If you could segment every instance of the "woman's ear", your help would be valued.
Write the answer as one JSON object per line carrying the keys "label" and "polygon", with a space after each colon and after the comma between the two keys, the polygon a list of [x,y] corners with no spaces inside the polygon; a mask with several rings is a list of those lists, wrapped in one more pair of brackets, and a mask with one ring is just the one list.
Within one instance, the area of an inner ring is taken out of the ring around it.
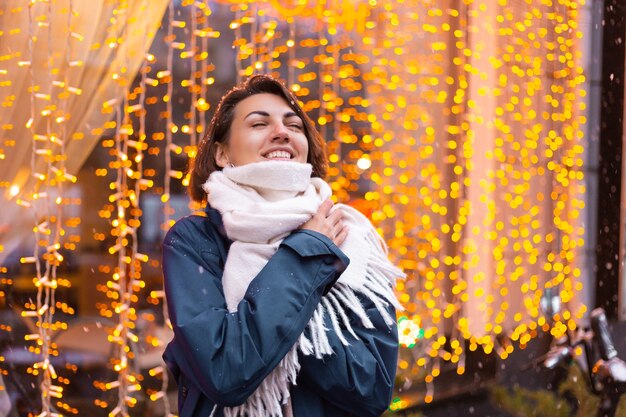
{"label": "woman's ear", "polygon": [[226,147],[223,143],[219,142],[220,143],[216,143],[215,160],[218,166],[222,168],[227,167],[230,163],[229,158],[226,151]]}

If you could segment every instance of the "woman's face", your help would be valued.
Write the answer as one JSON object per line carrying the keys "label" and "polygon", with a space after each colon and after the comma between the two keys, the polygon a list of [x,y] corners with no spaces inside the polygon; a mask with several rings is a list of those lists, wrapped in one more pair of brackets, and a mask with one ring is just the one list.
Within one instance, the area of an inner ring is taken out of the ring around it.
{"label": "woman's face", "polygon": [[244,99],[236,105],[228,139],[225,143],[220,143],[216,153],[216,163],[222,168],[231,165],[238,166],[256,162],[271,160],[286,160],[306,163],[308,154],[308,141],[305,135],[303,122],[282,97],[267,93],[253,95]]}

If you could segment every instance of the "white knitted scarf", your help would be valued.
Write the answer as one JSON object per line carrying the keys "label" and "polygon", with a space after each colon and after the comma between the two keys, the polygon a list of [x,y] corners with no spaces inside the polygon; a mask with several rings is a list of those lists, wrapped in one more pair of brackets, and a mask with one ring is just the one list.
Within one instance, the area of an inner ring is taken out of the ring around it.
{"label": "white knitted scarf", "polygon": [[[320,178],[311,178],[312,168],[310,164],[287,161],[262,161],[213,172],[202,188],[207,192],[209,205],[221,213],[226,234],[232,241],[225,264],[222,282],[228,311],[235,312],[250,283],[276,251],[282,240],[314,215],[322,202],[331,197],[331,187]],[[299,369],[298,350],[305,355],[315,355],[317,359],[333,353],[326,334],[328,330],[324,325],[325,316],[329,317],[335,333],[344,345],[349,344],[345,336],[346,331],[358,338],[351,325],[346,310],[356,314],[365,328],[374,327],[356,294],[359,293],[373,302],[387,324],[391,325],[395,320],[386,309],[389,303],[401,309],[393,291],[395,280],[404,277],[404,273],[388,261],[386,245],[368,219],[357,210],[347,205],[337,204],[332,209],[343,209],[343,219],[350,229],[347,237],[340,247],[350,260],[350,264],[327,294],[323,296],[308,325],[309,338],[303,333],[290,351],[242,406],[224,408],[225,417],[283,417],[282,405],[288,402],[290,385],[295,383]]]}

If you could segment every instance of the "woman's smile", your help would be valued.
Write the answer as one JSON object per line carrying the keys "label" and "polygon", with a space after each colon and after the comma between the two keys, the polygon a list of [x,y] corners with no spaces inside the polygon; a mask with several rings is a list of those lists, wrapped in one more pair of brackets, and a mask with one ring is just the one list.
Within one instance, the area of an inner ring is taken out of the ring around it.
{"label": "woman's smile", "polygon": [[288,150],[273,150],[264,155],[264,157],[268,159],[283,160],[288,160],[292,159],[292,152]]}

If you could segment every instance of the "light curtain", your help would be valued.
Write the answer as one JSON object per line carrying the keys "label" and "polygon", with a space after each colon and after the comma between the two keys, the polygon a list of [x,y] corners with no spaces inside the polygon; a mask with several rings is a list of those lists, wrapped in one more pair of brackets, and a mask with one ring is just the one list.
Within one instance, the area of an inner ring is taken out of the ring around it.
{"label": "light curtain", "polygon": [[[429,383],[450,363],[462,375],[465,371],[465,350],[483,349],[504,359],[518,346],[524,347],[542,329],[559,337],[585,315],[585,306],[581,303],[584,232],[585,187],[582,167],[586,113],[581,32],[586,12],[572,4],[512,1],[465,5],[452,1],[438,4],[439,9],[420,2],[404,3],[400,13],[380,12],[373,40],[357,49],[368,56],[362,67],[371,108],[374,146],[364,147],[373,166],[367,173],[372,181],[371,190],[365,196],[373,207],[372,216],[409,278],[399,285],[399,294],[406,307],[399,322],[401,345],[411,348],[402,352],[399,372],[412,378],[425,375]],[[558,295],[563,306],[555,315],[541,308],[548,294]],[[432,401],[431,390],[425,400]],[[411,27],[416,31],[396,30]]]}
{"label": "light curtain", "polygon": [[[87,1],[53,0],[42,2],[19,0],[4,0],[0,17],[0,98],[2,106],[0,113],[0,183],[3,194],[0,220],[0,263],[30,234],[35,220],[28,209],[15,203],[17,199],[31,200],[40,182],[33,174],[45,172],[44,158],[32,158],[33,135],[53,132],[64,144],[67,157],[64,163],[68,176],[77,173],[104,131],[105,125],[112,117],[109,105],[126,93],[118,87],[130,84],[135,77],[156,32],[169,2],[165,0],[123,2],[107,0]],[[47,108],[52,110],[53,116],[41,115]],[[34,117],[30,125],[31,113]]]}
{"label": "light curtain", "polygon": [[[329,143],[330,181],[338,201],[358,203],[385,235],[393,257],[410,276],[397,290],[406,308],[399,318],[401,344],[400,375],[408,379],[432,381],[448,363],[463,375],[466,349],[498,353],[504,360],[516,344],[523,347],[543,328],[558,336],[585,313],[577,297],[582,287],[584,188],[582,162],[586,102],[581,54],[584,9],[576,2],[529,2],[513,0],[495,2],[423,1],[355,2],[338,0],[331,4],[301,0],[286,6],[274,0],[252,1],[179,2],[177,19],[193,15],[200,30],[184,30],[170,13],[169,29],[180,36],[175,42],[204,46],[193,53],[193,61],[203,76],[195,76],[188,115],[210,107],[195,100],[200,86],[219,85],[225,76],[207,77],[210,66],[226,72],[233,54],[209,51],[208,45],[219,45],[235,52],[238,79],[256,72],[275,72],[286,78],[313,116]],[[112,113],[102,106],[123,95],[122,81],[132,80],[150,43],[146,22],[157,27],[167,3],[161,0],[142,10],[142,2],[124,3],[124,13],[115,13],[117,2],[75,2],[76,18],[67,16],[68,2],[35,3],[37,8],[51,7],[53,39],[68,39],[67,25],[81,37],[70,58],[84,61],[84,66],[67,68],[57,63],[58,73],[40,70],[46,61],[64,62],[66,41],[54,42],[55,54],[48,51],[46,22],[36,19],[45,12],[39,9],[29,17],[24,2],[12,1],[0,18],[0,94],[3,98],[0,180],[7,191],[0,215],[0,242],[9,253],[8,238],[25,236],[34,223],[14,200],[36,191],[30,163],[32,134],[45,126],[24,127],[30,115],[29,68],[17,65],[31,49],[40,61],[31,67],[43,78],[35,81],[45,92],[52,89],[45,79],[61,79],[64,71],[72,71],[72,86],[82,90],[64,100],[70,116],[66,123],[67,169],[70,174],[80,167]],[[157,137],[167,142],[165,158],[171,158],[172,149],[194,153],[190,132],[197,132],[194,118],[175,125],[170,111],[146,143],[157,148]],[[552,328],[540,305],[547,288],[558,293],[565,305]],[[32,50],[28,45],[29,20],[41,42]],[[179,73],[164,77],[163,85],[173,86]],[[184,180],[168,168],[158,175]],[[170,189],[165,185],[161,201],[167,205]],[[176,58],[171,67],[189,68]],[[18,196],[11,196],[12,184],[20,187]],[[165,57],[155,59],[164,68]],[[166,48],[175,49],[171,38]],[[120,216],[111,208],[110,217]]]}

